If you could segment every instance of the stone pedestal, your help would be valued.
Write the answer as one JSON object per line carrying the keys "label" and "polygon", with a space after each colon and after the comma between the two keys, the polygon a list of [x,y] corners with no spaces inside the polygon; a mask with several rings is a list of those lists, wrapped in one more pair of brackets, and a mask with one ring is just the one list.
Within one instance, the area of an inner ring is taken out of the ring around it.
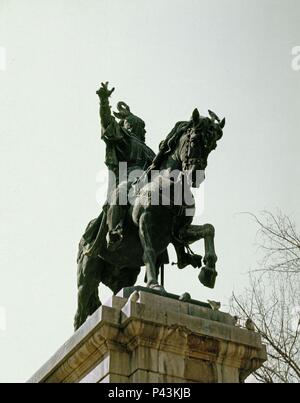
{"label": "stone pedestal", "polygon": [[235,326],[234,319],[228,314],[212,310],[205,304],[196,301],[182,302],[174,295],[161,296],[148,291],[141,287],[135,287],[136,291],[132,289],[125,289],[118,296],[114,296],[94,313],[86,322],[28,382],[35,383],[186,383],[198,382],[205,383],[241,382],[266,360],[266,352],[258,334]]}

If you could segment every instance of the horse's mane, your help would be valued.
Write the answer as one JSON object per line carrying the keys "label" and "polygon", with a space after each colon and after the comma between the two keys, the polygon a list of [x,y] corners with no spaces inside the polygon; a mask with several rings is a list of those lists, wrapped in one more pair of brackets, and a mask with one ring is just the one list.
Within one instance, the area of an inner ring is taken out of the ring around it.
{"label": "horse's mane", "polygon": [[161,142],[159,148],[159,154],[163,154],[165,155],[171,153],[174,149],[178,142],[180,138],[186,131],[190,126],[191,125],[191,121],[180,121],[175,124],[175,126],[167,136],[166,139]]}
{"label": "horse's mane", "polygon": [[164,160],[165,156],[173,152],[178,143],[178,142],[181,137],[187,130],[192,125],[192,121],[180,121],[176,123],[174,127],[164,140],[160,143],[159,149],[158,153],[154,159],[152,164],[151,169],[155,169],[160,166],[161,162]]}

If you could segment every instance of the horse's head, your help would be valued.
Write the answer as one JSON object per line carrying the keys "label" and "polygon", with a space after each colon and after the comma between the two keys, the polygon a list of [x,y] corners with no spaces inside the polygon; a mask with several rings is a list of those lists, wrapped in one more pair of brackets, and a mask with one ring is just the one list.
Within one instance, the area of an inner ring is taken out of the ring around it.
{"label": "horse's head", "polygon": [[188,180],[192,187],[199,187],[202,180],[205,169],[206,169],[208,157],[211,151],[217,147],[217,141],[221,139],[223,135],[223,129],[225,125],[225,118],[221,121],[215,113],[211,111],[208,111],[210,117],[201,117],[198,110],[195,109],[192,116],[191,124],[183,139],[183,145],[180,156],[182,163],[182,168],[186,173]]}

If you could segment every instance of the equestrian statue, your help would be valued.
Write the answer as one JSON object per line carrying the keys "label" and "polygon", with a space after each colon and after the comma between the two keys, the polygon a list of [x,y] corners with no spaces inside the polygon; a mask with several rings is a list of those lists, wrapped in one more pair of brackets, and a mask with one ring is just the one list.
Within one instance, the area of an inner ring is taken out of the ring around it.
{"label": "equestrian statue", "polygon": [[[189,265],[200,269],[199,280],[205,287],[214,288],[217,273],[216,268],[217,257],[215,252],[214,243],[215,230],[211,224],[197,225],[192,224],[195,208],[192,188],[198,188],[203,180],[209,154],[217,147],[217,143],[222,137],[225,124],[225,118],[221,120],[214,112],[208,111],[209,117],[200,116],[199,111],[195,109],[190,120],[177,122],[172,130],[160,144],[157,156],[145,143],[145,121],[132,113],[129,106],[123,102],[117,103],[117,112],[111,113],[109,99],[114,90],[109,88],[107,83],[102,83],[97,93],[100,103],[101,137],[106,146],[105,163],[109,172],[109,178],[107,198],[100,215],[89,223],[80,241],[77,259],[78,305],[74,323],[75,330],[79,328],[86,320],[101,304],[98,293],[98,287],[101,282],[107,286],[116,294],[123,288],[134,285],[142,267],[146,267],[145,278],[148,287],[161,293],[165,293],[164,284],[159,284],[159,273],[169,261],[167,249],[170,244],[174,246],[177,256],[177,265],[180,270]],[[189,245],[204,238],[204,257],[192,252]]]}

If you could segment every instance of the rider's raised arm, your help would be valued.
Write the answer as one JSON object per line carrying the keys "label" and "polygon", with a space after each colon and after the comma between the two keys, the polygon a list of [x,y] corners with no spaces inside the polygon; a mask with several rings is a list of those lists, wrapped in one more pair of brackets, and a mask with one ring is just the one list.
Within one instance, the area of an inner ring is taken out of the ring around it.
{"label": "rider's raised arm", "polygon": [[101,138],[106,141],[119,141],[123,136],[119,125],[116,121],[114,117],[111,113],[111,108],[109,102],[109,98],[114,90],[113,87],[110,91],[108,88],[108,82],[106,83],[102,83],[100,89],[96,92],[99,97],[100,103],[100,111],[101,133]]}

